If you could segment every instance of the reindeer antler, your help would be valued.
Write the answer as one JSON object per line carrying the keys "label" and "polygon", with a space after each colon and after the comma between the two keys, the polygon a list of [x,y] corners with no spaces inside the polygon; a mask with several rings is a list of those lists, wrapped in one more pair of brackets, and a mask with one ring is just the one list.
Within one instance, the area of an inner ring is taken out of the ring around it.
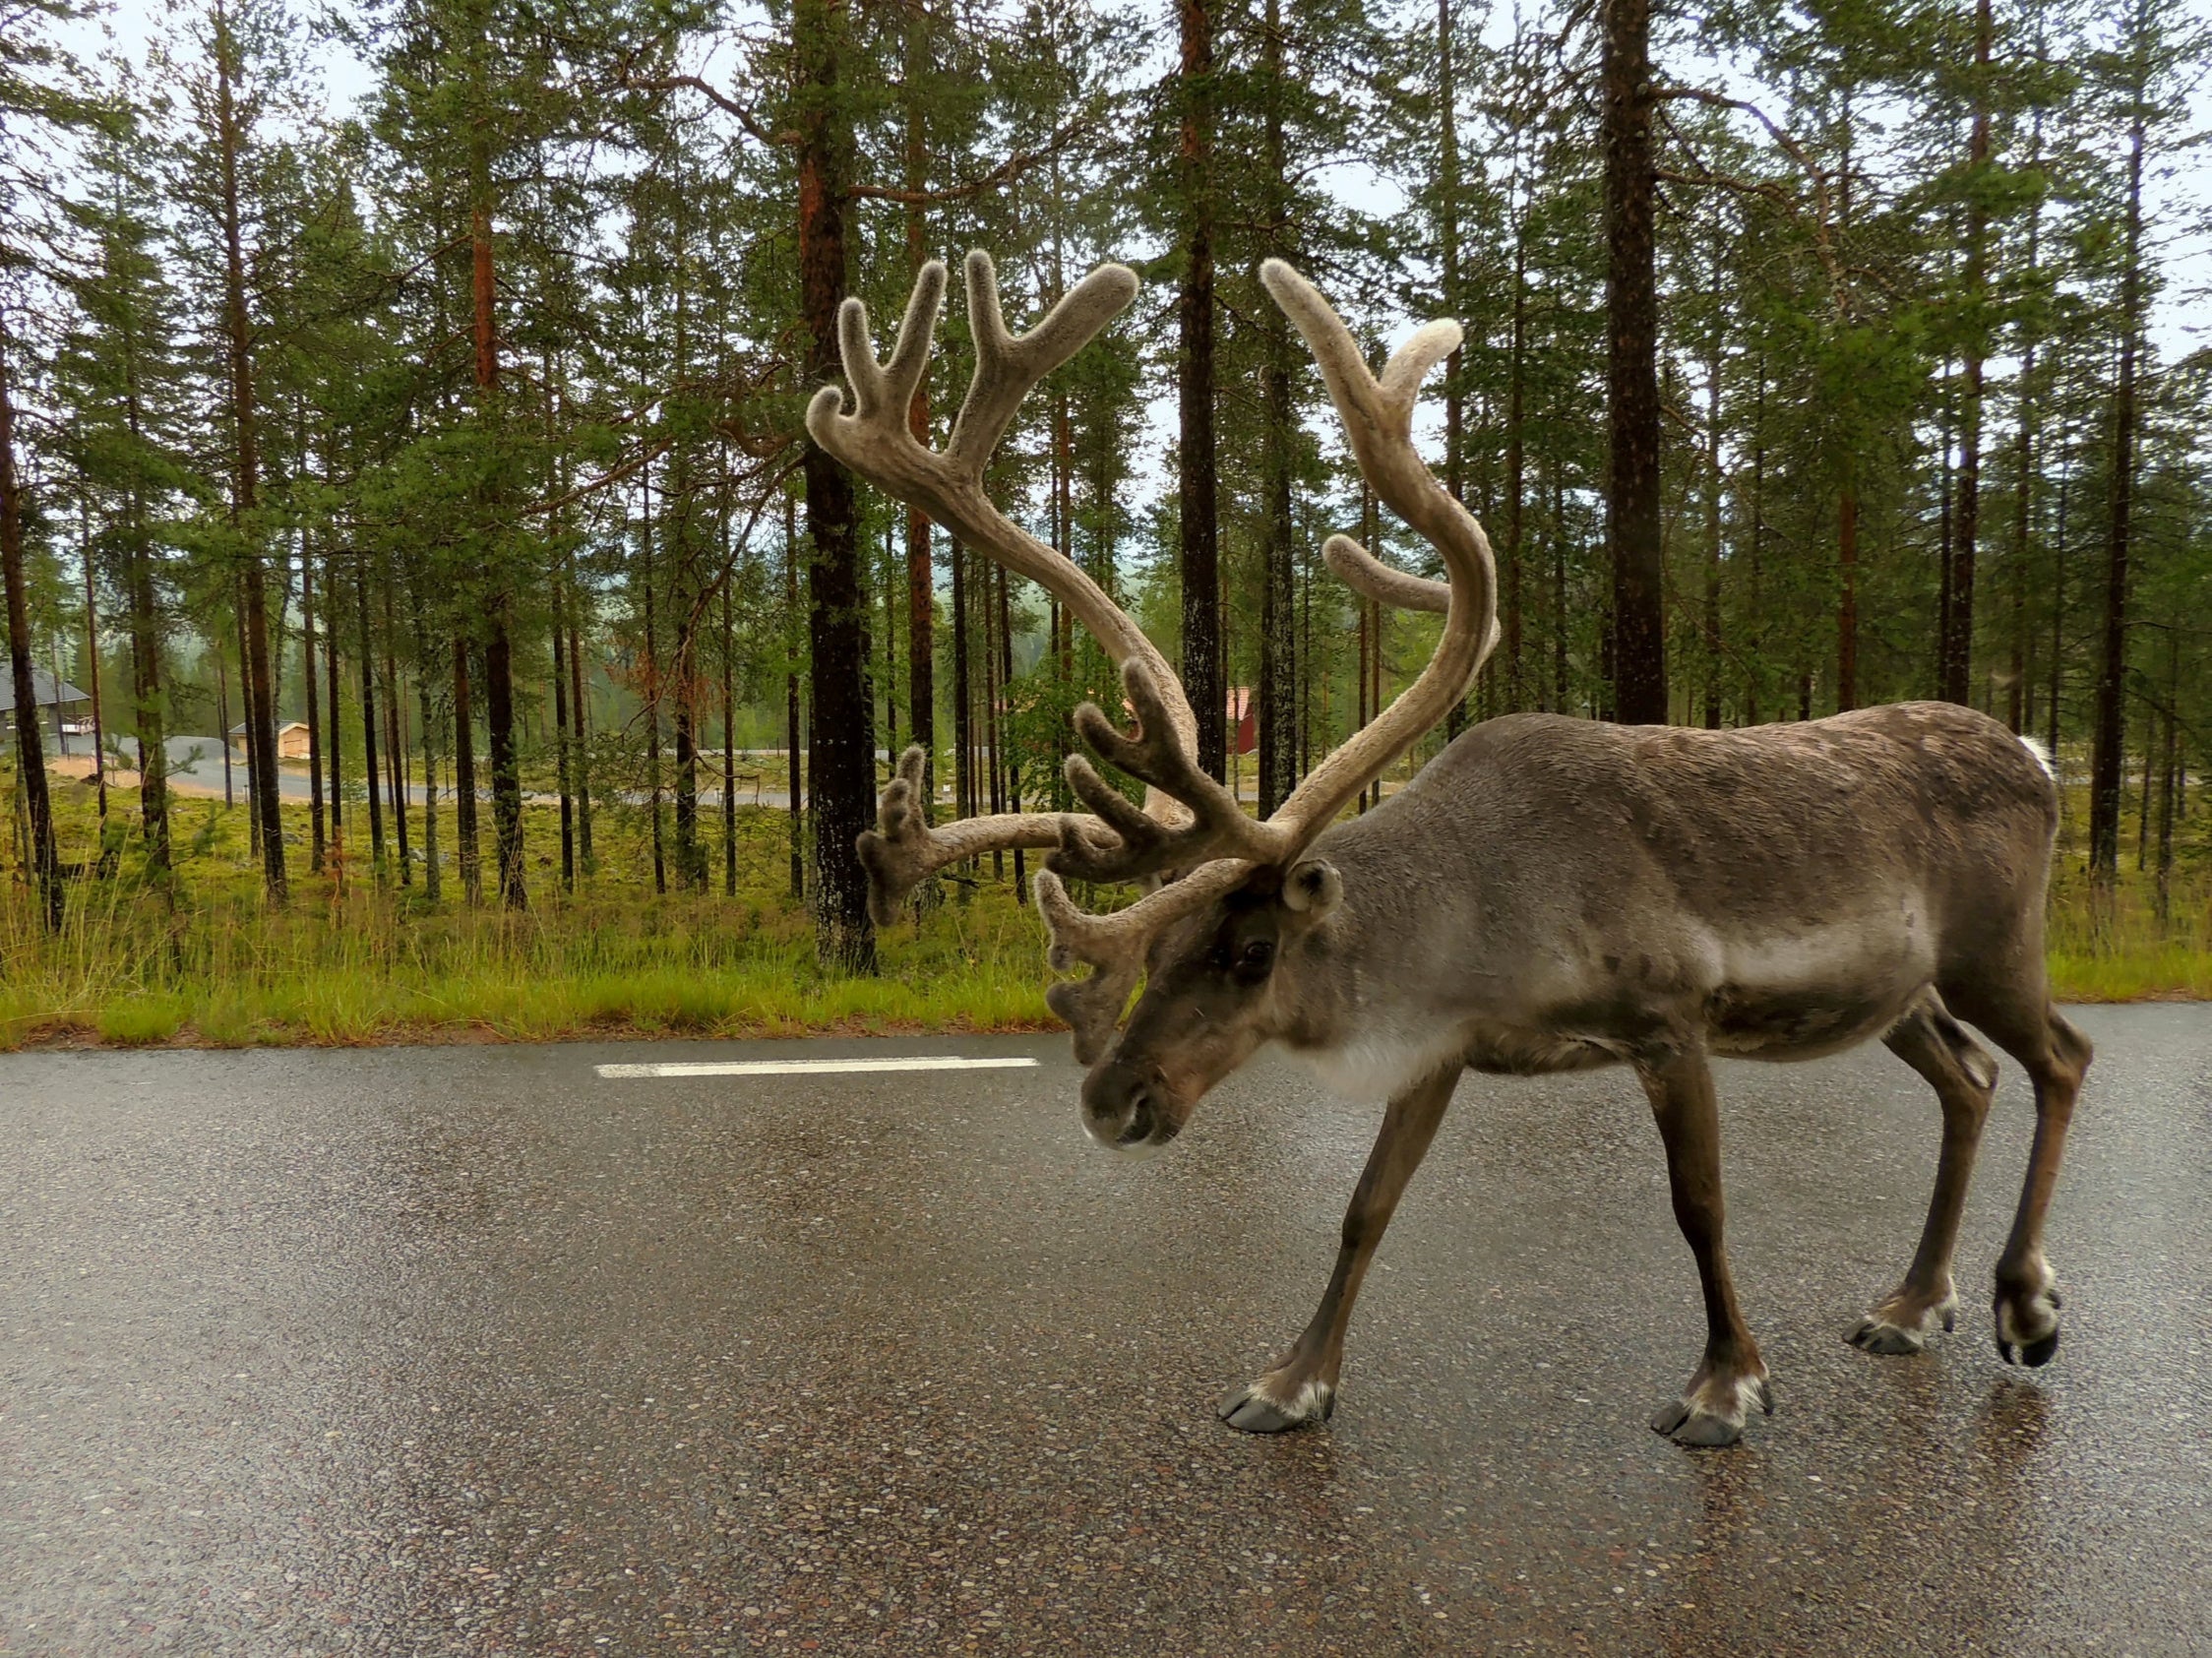
{"label": "reindeer antler", "polygon": [[[839,311],[839,344],[855,406],[849,415],[835,387],[819,390],[806,411],[807,429],[824,449],[896,498],[918,506],[959,540],[1049,589],[1098,638],[1116,663],[1139,662],[1171,689],[1166,723],[1185,745],[1194,741],[1195,722],[1165,660],[1144,634],[1077,567],[1013,523],[990,502],[982,484],[987,461],[1029,389],[1080,348],[1131,302],[1138,286],[1135,274],[1120,265],[1104,265],[1084,277],[1029,332],[1016,338],[1005,326],[993,262],[977,250],[965,262],[966,288],[977,358],[969,389],[945,451],[932,451],[911,434],[906,413],[928,363],[947,278],[943,263],[929,261],[919,273],[888,363],[875,357],[865,304],[849,297]],[[879,828],[860,836],[859,854],[871,880],[871,913],[888,923],[912,888],[945,866],[989,849],[1060,848],[1073,833],[1097,846],[1112,838],[1104,822],[1053,814],[1004,814],[938,828],[929,825],[921,801],[923,764],[902,756],[898,773],[879,799]],[[1165,799],[1147,802],[1171,819],[1182,809]]]}
{"label": "reindeer antler", "polygon": [[[1444,632],[1428,666],[1387,710],[1328,757],[1269,819],[1258,823],[1195,762],[1195,722],[1179,682],[1137,626],[1074,566],[1007,520],[983,493],[982,470],[1028,389],[1077,350],[1135,295],[1136,276],[1119,265],[1093,271],[1026,336],[1008,334],[989,258],[971,252],[965,269],[978,364],[947,450],[931,453],[908,432],[906,410],[926,365],[946,274],[934,261],[921,272],[889,365],[873,357],[864,308],[849,298],[840,312],[840,340],[856,407],[848,416],[834,388],[818,393],[806,415],[817,443],[898,498],[919,506],[969,545],[1047,587],[1089,627],[1117,663],[1136,724],[1126,734],[1092,704],[1076,709],[1075,727],[1098,757],[1149,785],[1144,810],[1134,808],[1080,756],[1071,758],[1065,774],[1093,815],[1009,814],[930,829],[916,803],[925,758],[910,749],[879,805],[879,829],[860,837],[878,918],[888,918],[904,890],[942,865],[992,847],[1054,847],[1033,888],[1051,934],[1055,967],[1093,966],[1089,979],[1053,986],[1047,1001],[1075,1029],[1077,1058],[1087,1064],[1103,1051],[1157,935],[1236,886],[1254,863],[1288,864],[1371,781],[1461,698],[1497,638],[1494,559],[1480,526],[1425,468],[1411,443],[1412,410],[1421,379],[1460,341],[1455,322],[1427,324],[1373,376],[1343,324],[1312,285],[1277,260],[1262,265],[1261,281],[1304,335],[1334,399],[1356,461],[1378,496],[1441,552],[1448,585],[1396,573],[1342,535],[1323,548],[1332,569],[1363,593],[1401,607],[1445,610]],[[1181,871],[1182,877],[1119,912],[1091,916],[1074,904],[1061,879],[1132,880]]]}
{"label": "reindeer antler", "polygon": [[1198,769],[1182,750],[1154,741],[1148,683],[1140,673],[1125,669],[1124,686],[1138,722],[1124,736],[1093,704],[1076,709],[1075,727],[1099,758],[1181,801],[1194,814],[1191,824],[1171,830],[1134,821],[1135,815],[1083,758],[1072,756],[1065,770],[1071,786],[1119,835],[1118,846],[1096,846],[1069,834],[1047,867],[1061,875],[1099,880],[1136,878],[1222,857],[1287,864],[1367,784],[1461,698],[1496,639],[1494,561],[1480,526],[1437,482],[1412,448],[1411,421],[1420,383],[1460,342],[1459,325],[1445,320],[1425,325],[1374,377],[1344,324],[1311,284],[1279,260],[1262,265],[1261,280],[1304,335],[1331,392],[1358,463],[1379,495],[1439,548],[1454,580],[1443,584],[1391,570],[1346,536],[1331,536],[1323,553],[1335,573],[1363,593],[1398,607],[1446,611],[1446,629],[1429,665],[1389,709],[1338,749],[1262,824],[1248,818],[1228,790]]}

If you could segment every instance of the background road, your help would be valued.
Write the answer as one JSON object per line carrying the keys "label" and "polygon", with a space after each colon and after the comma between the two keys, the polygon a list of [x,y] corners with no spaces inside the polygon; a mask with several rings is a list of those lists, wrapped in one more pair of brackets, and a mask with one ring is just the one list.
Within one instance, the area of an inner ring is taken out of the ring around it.
{"label": "background road", "polygon": [[[1696,1361],[1702,1323],[1648,1114],[1627,1075],[1465,1083],[1359,1308],[1335,1422],[1283,1439],[1241,1438],[1211,1421],[1212,1401],[1286,1344],[1317,1299],[1378,1111],[1337,1105],[1265,1060],[1211,1098],[1167,1155],[1133,1167],[1081,1140],[1065,1039],[215,1053],[37,1053],[0,1059],[0,1649],[10,1654],[1130,1653],[2204,1653],[2212,1640],[2212,1010],[2170,1006],[2081,1014],[2099,1049],[2050,1225],[2068,1323],[2052,1368],[2009,1372],[1992,1350],[1986,1285],[2026,1155],[2025,1083],[2008,1065],[1961,1244],[1961,1328],[1916,1361],[1861,1355],[1843,1335],[1908,1259],[1933,1174],[1937,1115],[1929,1090],[1878,1047],[1816,1066],[1723,1068],[1732,1255],[1780,1406],[1729,1452],[1685,1451],[1643,1425]],[[1038,1055],[1033,1071],[601,1080],[596,1063],[860,1054]]]}

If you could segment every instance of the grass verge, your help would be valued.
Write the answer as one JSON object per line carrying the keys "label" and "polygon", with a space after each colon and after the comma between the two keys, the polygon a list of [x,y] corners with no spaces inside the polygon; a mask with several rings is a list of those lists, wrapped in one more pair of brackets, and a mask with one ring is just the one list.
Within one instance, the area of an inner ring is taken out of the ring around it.
{"label": "grass verge", "polygon": [[[128,845],[112,878],[71,882],[64,927],[44,931],[20,877],[0,883],[0,1049],[42,1043],[221,1046],[644,1037],[1023,1031],[1059,1028],[1046,1008],[1042,930],[1010,879],[984,879],[882,936],[877,977],[838,977],[816,967],[811,917],[788,896],[788,818],[780,811],[744,808],[739,815],[737,896],[723,894],[718,843],[707,893],[656,893],[645,825],[610,812],[602,826],[600,871],[567,894],[549,858],[533,860],[531,908],[521,914],[461,904],[450,866],[444,901],[428,903],[417,866],[410,884],[296,874],[290,906],[271,911],[244,844],[243,814],[195,803],[179,815],[179,877],[166,894],[146,883]],[[2212,998],[2212,871],[2190,863],[2174,883],[2162,917],[2152,883],[2127,870],[2117,892],[2099,897],[2074,862],[2062,863],[2048,908],[2053,993],[2078,1003]],[[531,846],[559,845],[555,824],[531,822]],[[304,812],[292,808],[286,829],[304,838]]]}

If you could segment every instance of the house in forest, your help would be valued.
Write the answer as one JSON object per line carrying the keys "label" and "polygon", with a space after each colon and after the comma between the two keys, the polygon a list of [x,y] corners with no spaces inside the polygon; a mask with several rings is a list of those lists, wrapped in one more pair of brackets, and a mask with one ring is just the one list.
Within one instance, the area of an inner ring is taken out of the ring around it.
{"label": "house in forest", "polygon": [[[308,725],[297,720],[280,723],[276,732],[276,752],[279,760],[307,760],[310,755],[310,735]],[[230,728],[228,735],[230,746],[242,756],[246,753],[247,725],[242,722]]]}
{"label": "house in forest", "polygon": [[1234,753],[1241,755],[1254,753],[1257,749],[1257,711],[1254,692],[1249,687],[1238,686],[1230,688],[1226,701],[1227,727],[1234,739]]}
{"label": "house in forest", "polygon": [[[89,720],[91,694],[33,666],[31,671],[33,707],[51,709],[52,735],[58,757],[68,756],[71,733],[85,733],[82,752],[90,754],[92,747]],[[12,674],[0,673],[0,716],[12,715],[16,706]]]}

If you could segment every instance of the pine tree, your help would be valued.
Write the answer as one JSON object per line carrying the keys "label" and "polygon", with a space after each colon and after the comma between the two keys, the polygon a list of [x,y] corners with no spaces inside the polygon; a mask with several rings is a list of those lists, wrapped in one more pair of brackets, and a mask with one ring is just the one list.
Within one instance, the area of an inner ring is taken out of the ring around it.
{"label": "pine tree", "polygon": [[95,125],[105,112],[79,91],[84,81],[76,62],[53,42],[58,28],[85,15],[66,0],[26,0],[0,34],[0,120],[28,141],[0,166],[0,597],[4,595],[13,696],[17,772],[26,807],[30,872],[47,928],[59,929],[64,915],[64,897],[31,668],[32,639],[26,552],[25,493],[19,462],[17,387],[30,353],[18,316],[24,307],[26,275],[45,265],[39,251],[58,240],[60,192],[49,142],[59,134]]}
{"label": "pine tree", "polygon": [[[153,126],[123,117],[96,135],[89,158],[93,187],[72,214],[96,250],[93,264],[71,287],[80,316],[58,363],[57,390],[69,408],[67,439],[95,527],[92,540],[107,581],[125,596],[131,667],[130,720],[139,770],[142,835],[149,879],[165,888],[172,870],[166,745],[168,726],[164,661],[171,604],[157,525],[171,502],[186,492],[192,480],[178,450],[177,403],[182,378],[176,347],[180,299],[165,274],[156,187],[144,162]],[[127,112],[140,100],[128,72],[117,75],[116,107]]]}

